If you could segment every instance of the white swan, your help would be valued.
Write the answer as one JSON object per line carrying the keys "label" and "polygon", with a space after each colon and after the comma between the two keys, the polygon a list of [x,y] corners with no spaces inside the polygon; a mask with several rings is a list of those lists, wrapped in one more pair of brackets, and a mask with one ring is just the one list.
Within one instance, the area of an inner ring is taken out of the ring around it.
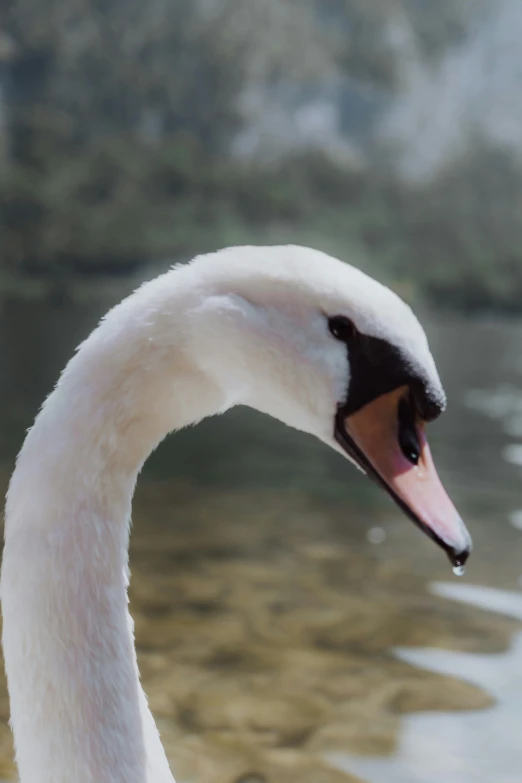
{"label": "white swan", "polygon": [[17,760],[21,783],[172,783],[173,778],[139,680],[131,620],[127,606],[129,521],[134,484],[144,460],[168,432],[239,404],[251,406],[315,436],[346,455],[379,482],[420,526],[445,548],[454,563],[463,563],[472,547],[468,533],[437,478],[424,436],[424,423],[443,411],[445,398],[423,330],[409,308],[396,295],[357,270],[314,250],[296,247],[226,249],[173,270],[145,285],[112,310],[72,358],[42,409],[20,452],[8,492],[2,577],[3,641]]}

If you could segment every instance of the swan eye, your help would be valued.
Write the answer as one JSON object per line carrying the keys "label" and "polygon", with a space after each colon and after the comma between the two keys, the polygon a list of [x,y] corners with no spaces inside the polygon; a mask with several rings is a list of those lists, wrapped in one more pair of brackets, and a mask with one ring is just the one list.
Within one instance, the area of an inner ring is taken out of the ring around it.
{"label": "swan eye", "polygon": [[357,331],[355,326],[351,320],[343,316],[334,316],[328,319],[328,325],[330,333],[338,340],[345,342],[348,342],[356,336]]}

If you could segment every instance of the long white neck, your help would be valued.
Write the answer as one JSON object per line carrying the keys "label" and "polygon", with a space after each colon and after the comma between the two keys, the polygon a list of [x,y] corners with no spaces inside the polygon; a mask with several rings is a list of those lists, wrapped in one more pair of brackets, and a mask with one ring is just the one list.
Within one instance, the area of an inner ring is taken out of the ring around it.
{"label": "long white neck", "polygon": [[[191,336],[183,325],[192,306],[195,312],[202,297],[185,288],[183,272],[176,272],[177,295],[171,292],[169,275],[146,286],[115,309],[79,350],[45,404],[23,446],[9,490],[6,511],[6,539],[2,573],[3,641],[17,759],[21,783],[172,783],[173,779],[139,680],[127,595],[128,575],[128,543],[131,502],[137,474],[148,455],[169,431],[223,410],[235,402],[208,373],[189,362]],[[188,320],[198,322],[194,312]]]}

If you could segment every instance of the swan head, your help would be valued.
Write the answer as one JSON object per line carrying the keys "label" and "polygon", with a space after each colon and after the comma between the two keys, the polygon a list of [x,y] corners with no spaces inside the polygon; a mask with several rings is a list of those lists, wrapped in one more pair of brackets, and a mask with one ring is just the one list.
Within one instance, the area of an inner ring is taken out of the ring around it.
{"label": "swan head", "polygon": [[290,246],[231,248],[192,261],[208,293],[200,307],[204,312],[196,339],[206,345],[199,352],[202,367],[236,397],[228,402],[248,405],[316,436],[349,459],[383,488],[414,523],[445,550],[454,566],[463,566],[471,550],[471,540],[465,526],[438,478],[426,436],[426,426],[446,410],[446,398],[424,331],[413,312],[396,294],[355,268],[312,249]]}

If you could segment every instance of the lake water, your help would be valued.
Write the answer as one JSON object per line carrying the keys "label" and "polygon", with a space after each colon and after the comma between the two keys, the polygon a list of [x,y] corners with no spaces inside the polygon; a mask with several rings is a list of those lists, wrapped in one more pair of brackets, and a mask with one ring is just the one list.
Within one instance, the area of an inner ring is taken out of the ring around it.
{"label": "lake water", "polygon": [[[517,732],[522,720],[522,492],[522,325],[512,322],[472,321],[433,315],[424,319],[449,397],[449,412],[430,428],[432,447],[441,475],[473,534],[475,548],[464,579],[456,579],[445,556],[397,511],[387,498],[340,457],[312,440],[247,410],[237,410],[170,438],[149,461],[136,494],[131,552],[131,602],[143,681],[179,783],[522,783],[522,746]],[[4,369],[0,381],[1,478],[5,485],[24,431],[75,345],[88,333],[110,302],[107,294],[93,303],[57,306],[10,300],[0,304],[0,352]],[[5,685],[0,681],[0,778],[14,780]]]}

